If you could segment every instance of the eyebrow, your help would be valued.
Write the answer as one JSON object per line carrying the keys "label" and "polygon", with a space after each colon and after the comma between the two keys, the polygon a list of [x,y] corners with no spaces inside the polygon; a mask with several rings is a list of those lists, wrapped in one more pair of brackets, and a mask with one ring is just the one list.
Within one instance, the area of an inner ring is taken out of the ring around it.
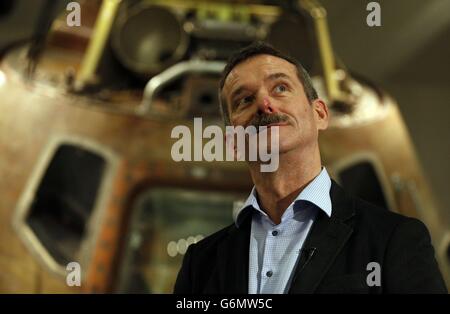
{"label": "eyebrow", "polygon": [[286,79],[290,81],[291,81],[291,78],[286,74],[282,72],[279,72],[271,74],[264,79],[264,81],[273,80],[275,80],[281,78]]}
{"label": "eyebrow", "polygon": [[[264,81],[273,81],[281,78],[284,79],[291,81],[291,79],[287,74],[280,72],[276,72],[278,73],[273,73],[268,76],[265,79],[264,77]],[[241,86],[234,91],[233,91],[230,97],[231,102],[233,102],[236,97],[243,92],[246,88],[247,87]]]}

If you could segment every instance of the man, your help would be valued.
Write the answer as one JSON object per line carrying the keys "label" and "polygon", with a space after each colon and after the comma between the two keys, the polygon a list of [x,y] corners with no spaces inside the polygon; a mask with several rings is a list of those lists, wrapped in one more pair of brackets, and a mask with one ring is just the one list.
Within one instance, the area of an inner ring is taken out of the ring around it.
{"label": "man", "polygon": [[340,186],[329,177],[321,162],[318,140],[319,131],[328,128],[329,112],[325,103],[319,99],[307,73],[298,62],[263,43],[256,43],[242,50],[232,57],[224,70],[219,93],[225,123],[237,126],[279,126],[279,168],[273,172],[260,172],[259,162],[248,162],[254,188],[233,224],[189,247],[175,285],[174,293],[446,293],[446,288],[436,262],[428,231],[421,221],[389,212],[345,193]]}

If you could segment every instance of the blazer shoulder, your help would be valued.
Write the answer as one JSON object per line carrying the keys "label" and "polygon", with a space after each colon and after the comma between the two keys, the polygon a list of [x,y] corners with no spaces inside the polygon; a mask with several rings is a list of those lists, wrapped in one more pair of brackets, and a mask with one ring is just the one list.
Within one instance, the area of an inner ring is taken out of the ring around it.
{"label": "blazer shoulder", "polygon": [[330,193],[332,201],[333,211],[336,218],[344,221],[353,216],[356,225],[362,225],[366,228],[371,226],[377,228],[388,228],[393,229],[397,225],[408,220],[409,218],[403,215],[394,212],[385,208],[380,207],[361,198],[347,191],[333,180]]}
{"label": "blazer shoulder", "polygon": [[231,230],[236,227],[234,223],[231,224],[223,228],[204,238],[198,242],[192,245],[196,249],[194,250],[208,251],[217,248],[217,247],[228,235]]}
{"label": "blazer shoulder", "polygon": [[354,226],[363,237],[365,243],[371,247],[379,258],[382,264],[383,276],[383,288],[386,293],[448,293],[445,284],[436,261],[429,231],[426,225],[419,219],[402,215],[377,206],[355,197],[354,204],[356,221]]}
{"label": "blazer shoulder", "polygon": [[420,220],[416,218],[403,215],[392,211],[386,208],[383,208],[371,203],[357,197],[354,197],[354,205],[355,213],[360,223],[371,226],[377,229],[379,231],[388,232],[392,232],[401,226],[408,226],[411,228],[426,234],[427,229],[424,223]]}
{"label": "blazer shoulder", "polygon": [[387,220],[393,222],[400,222],[408,217],[398,213],[392,211],[386,208],[381,207],[358,197],[352,196],[354,200],[354,207],[357,213],[364,215],[370,216],[371,218]]}

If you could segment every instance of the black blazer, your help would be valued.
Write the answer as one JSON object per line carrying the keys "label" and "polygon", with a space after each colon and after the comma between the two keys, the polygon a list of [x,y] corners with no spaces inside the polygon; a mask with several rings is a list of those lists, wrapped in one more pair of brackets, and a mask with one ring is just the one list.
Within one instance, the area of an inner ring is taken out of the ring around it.
{"label": "black blazer", "polygon": [[[428,231],[424,224],[417,219],[405,217],[377,207],[360,199],[349,195],[333,180],[330,193],[332,202],[332,213],[331,217],[320,211],[303,246],[302,254],[296,267],[289,293],[447,293],[446,287],[436,262]],[[239,229],[233,224],[209,236],[197,243],[189,246],[175,284],[174,293],[217,294],[236,293],[245,295],[248,291],[249,244],[251,224],[251,215],[247,215]],[[369,287],[367,283],[367,277],[372,270],[366,270],[369,262],[378,262],[381,268],[381,285]]]}

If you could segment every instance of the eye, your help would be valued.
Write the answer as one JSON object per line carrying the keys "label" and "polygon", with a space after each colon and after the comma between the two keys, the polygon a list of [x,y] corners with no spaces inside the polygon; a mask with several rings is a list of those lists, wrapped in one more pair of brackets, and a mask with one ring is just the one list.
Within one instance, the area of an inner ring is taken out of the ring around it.
{"label": "eye", "polygon": [[275,92],[278,93],[283,93],[283,92],[287,91],[287,89],[286,85],[282,84],[278,84],[280,85],[277,85],[274,89]]}
{"label": "eye", "polygon": [[237,101],[236,100],[235,106],[236,108],[250,104],[253,100],[254,97],[252,96],[247,96],[242,98]]}

